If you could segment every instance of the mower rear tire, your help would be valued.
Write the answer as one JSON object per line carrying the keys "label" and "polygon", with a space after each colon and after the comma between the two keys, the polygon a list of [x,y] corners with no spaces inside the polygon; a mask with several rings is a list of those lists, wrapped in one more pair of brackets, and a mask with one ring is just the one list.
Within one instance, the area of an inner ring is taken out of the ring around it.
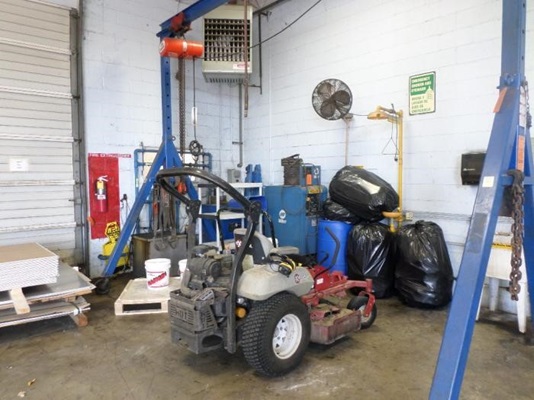
{"label": "mower rear tire", "polygon": [[371,312],[368,317],[364,317],[364,312],[368,302],[369,298],[366,296],[358,296],[352,298],[349,302],[346,308],[353,310],[360,310],[362,315],[361,324],[361,329],[366,329],[370,327],[374,322],[377,316],[377,310],[376,303],[374,303]]}
{"label": "mower rear tire", "polygon": [[271,377],[280,376],[292,371],[300,364],[309,343],[311,323],[307,307],[297,296],[289,293],[280,293],[264,301],[254,303],[244,325],[241,344],[246,361],[260,374]]}

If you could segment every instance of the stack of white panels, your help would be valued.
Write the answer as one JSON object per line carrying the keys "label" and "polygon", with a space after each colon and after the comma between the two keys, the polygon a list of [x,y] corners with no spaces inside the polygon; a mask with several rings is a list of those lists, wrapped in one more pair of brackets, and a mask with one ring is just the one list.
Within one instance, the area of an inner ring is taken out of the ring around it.
{"label": "stack of white panels", "polygon": [[45,284],[54,283],[57,281],[58,273],[59,257],[39,244],[35,243],[24,244],[5,246],[0,246],[0,291],[10,290],[16,288],[21,288]]}

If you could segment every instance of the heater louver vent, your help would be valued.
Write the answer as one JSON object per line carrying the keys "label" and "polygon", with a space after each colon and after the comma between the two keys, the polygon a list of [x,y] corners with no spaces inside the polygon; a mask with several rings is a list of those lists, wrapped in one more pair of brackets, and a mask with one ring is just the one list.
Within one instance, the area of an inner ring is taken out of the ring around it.
{"label": "heater louver vent", "polygon": [[218,8],[208,14],[204,18],[204,56],[202,64],[203,72],[206,81],[211,82],[217,82],[238,83],[243,81],[245,70],[245,65],[244,50],[247,49],[247,71],[249,75],[252,71],[252,62],[250,49],[251,43],[251,30],[252,8],[248,6],[247,13],[247,37],[245,37],[244,21],[244,11],[243,6],[227,5]]}
{"label": "heater louver vent", "polygon": [[[204,59],[207,61],[225,61],[244,62],[244,48],[248,47],[244,36],[243,21],[232,19],[211,19],[205,23],[205,50]],[[250,50],[247,48],[247,59],[250,60]],[[250,30],[250,22],[247,20],[247,30]]]}

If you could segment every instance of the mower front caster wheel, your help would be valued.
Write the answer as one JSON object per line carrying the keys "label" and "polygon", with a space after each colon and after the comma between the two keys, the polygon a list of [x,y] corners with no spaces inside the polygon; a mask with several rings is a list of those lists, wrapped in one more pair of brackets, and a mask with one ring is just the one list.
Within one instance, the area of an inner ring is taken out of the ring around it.
{"label": "mower front caster wheel", "polygon": [[370,327],[374,322],[376,318],[377,314],[377,310],[376,303],[374,303],[370,314],[366,317],[364,316],[364,312],[368,302],[369,298],[366,296],[358,296],[352,298],[349,302],[346,308],[353,310],[360,310],[362,315],[361,324],[361,329],[366,329]]}
{"label": "mower front caster wheel", "polygon": [[311,326],[310,318],[307,308],[299,298],[289,293],[280,293],[266,300],[254,303],[243,327],[242,348],[246,361],[260,374],[271,377],[284,375],[297,367],[301,362],[309,342]]}

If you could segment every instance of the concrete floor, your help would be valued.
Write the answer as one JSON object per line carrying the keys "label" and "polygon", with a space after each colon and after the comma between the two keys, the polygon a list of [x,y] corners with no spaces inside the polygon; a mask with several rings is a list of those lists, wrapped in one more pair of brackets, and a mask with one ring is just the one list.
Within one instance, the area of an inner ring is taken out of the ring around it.
{"label": "concrete floor", "polygon": [[[198,356],[171,344],[168,315],[114,316],[113,305],[127,280],[123,277],[115,281],[109,296],[86,296],[92,306],[87,327],[79,328],[68,317],[0,330],[0,399],[17,399],[18,392],[25,391],[27,399],[134,399],[196,399],[200,400],[243,399],[354,399],[359,398],[384,399],[426,399],[430,388],[447,311],[432,311],[407,308],[395,298],[378,301],[378,319],[369,330],[359,332],[331,346],[310,345],[300,369],[285,377],[270,379],[258,376],[248,367],[241,353],[230,355],[222,350]],[[523,336],[518,333],[513,319],[483,315],[483,320],[477,324],[462,392],[461,399],[534,399],[534,347],[525,346]],[[27,383],[33,379],[34,383],[29,387]]]}

